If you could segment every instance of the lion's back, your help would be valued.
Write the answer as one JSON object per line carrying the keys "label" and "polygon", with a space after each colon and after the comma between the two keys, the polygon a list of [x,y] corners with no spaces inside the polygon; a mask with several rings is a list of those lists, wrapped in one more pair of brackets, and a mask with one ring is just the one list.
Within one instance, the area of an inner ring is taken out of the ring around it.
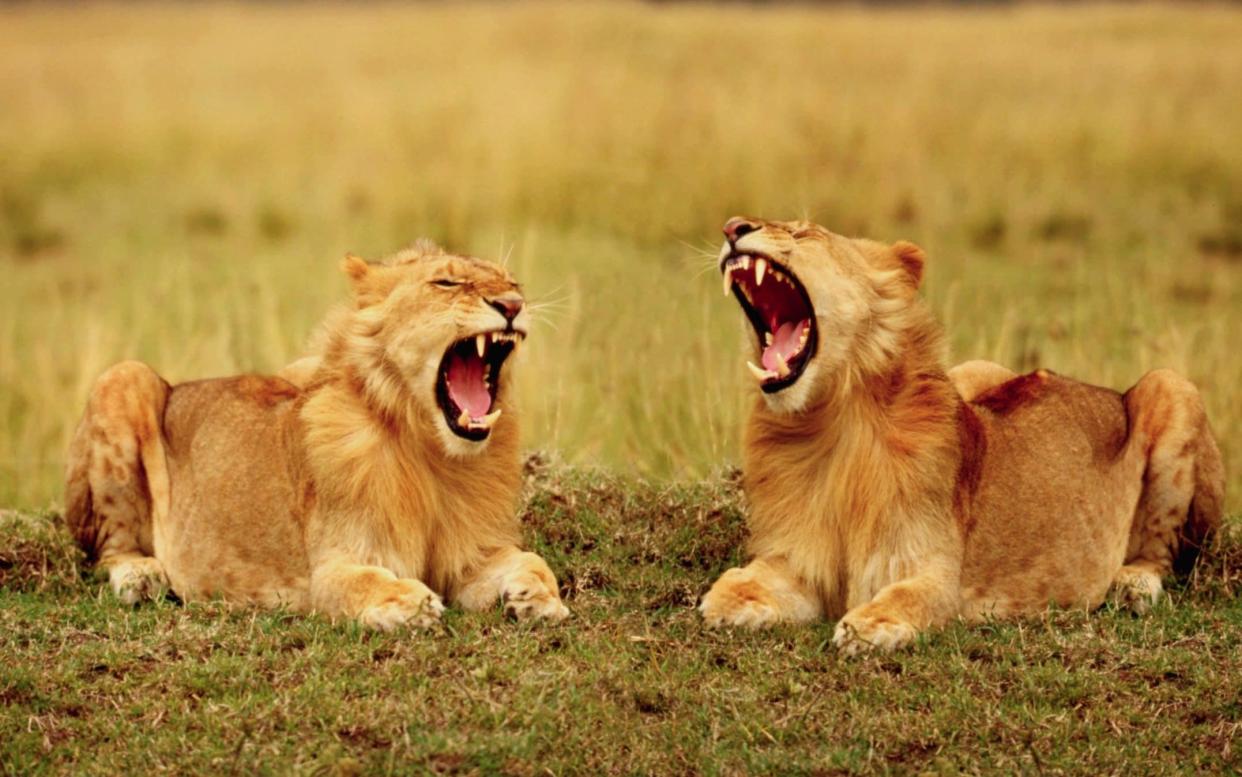
{"label": "lion's back", "polygon": [[1064,605],[1093,603],[1103,596],[1125,552],[1129,526],[1141,486],[1127,456],[1128,420],[1121,393],[1079,382],[1041,370],[1005,382],[979,395],[969,405],[984,427],[980,482],[969,506],[973,527],[967,539],[962,582],[965,599],[993,603],[998,613],[1042,609],[1049,601]]}
{"label": "lion's back", "polygon": [[230,597],[301,604],[293,592],[305,589],[308,572],[302,528],[313,490],[304,475],[297,420],[300,390],[281,378],[247,375],[181,384],[172,388],[164,418],[164,436],[170,470],[171,500],[163,544],[175,590],[191,597],[226,594]]}

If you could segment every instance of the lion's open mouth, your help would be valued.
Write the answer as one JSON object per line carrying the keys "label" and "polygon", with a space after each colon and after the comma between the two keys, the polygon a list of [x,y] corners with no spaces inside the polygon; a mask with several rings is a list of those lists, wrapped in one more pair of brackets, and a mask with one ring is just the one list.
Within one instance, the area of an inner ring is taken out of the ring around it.
{"label": "lion's open mouth", "polygon": [[521,332],[509,330],[482,333],[456,342],[447,350],[441,363],[436,391],[438,403],[451,430],[460,437],[474,441],[485,440],[501,414],[496,402],[502,367],[524,336]]}
{"label": "lion's open mouth", "polygon": [[803,286],[790,270],[766,256],[750,253],[731,253],[721,263],[725,293],[733,292],[754,328],[760,345],[760,366],[748,361],[748,366],[765,393],[777,392],[797,382],[816,350],[817,338],[814,310]]}

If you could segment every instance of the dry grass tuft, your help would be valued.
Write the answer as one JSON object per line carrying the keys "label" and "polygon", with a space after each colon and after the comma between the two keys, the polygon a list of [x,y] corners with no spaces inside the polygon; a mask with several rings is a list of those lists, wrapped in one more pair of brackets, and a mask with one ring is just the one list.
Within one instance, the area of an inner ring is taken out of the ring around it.
{"label": "dry grass tuft", "polygon": [[12,591],[47,593],[62,593],[72,590],[80,590],[82,574],[78,571],[85,557],[75,545],[57,516],[24,514],[7,510],[0,510],[0,588]]}

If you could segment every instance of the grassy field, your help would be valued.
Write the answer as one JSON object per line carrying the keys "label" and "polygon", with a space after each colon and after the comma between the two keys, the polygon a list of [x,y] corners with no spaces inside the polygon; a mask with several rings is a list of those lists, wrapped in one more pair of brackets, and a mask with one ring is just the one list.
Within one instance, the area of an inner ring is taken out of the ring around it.
{"label": "grassy field", "polygon": [[691,774],[774,773],[1226,773],[1242,769],[1242,538],[1236,528],[1191,582],[1173,587],[1172,600],[1143,619],[1109,608],[1093,614],[1056,612],[1026,623],[951,627],[894,656],[844,660],[829,646],[832,624],[781,628],[758,634],[707,631],[691,606],[708,581],[734,561],[743,533],[739,493],[728,478],[673,487],[532,462],[524,518],[531,541],[557,571],[574,617],[559,626],[529,627],[506,622],[500,612],[473,616],[449,610],[443,628],[431,633],[380,635],[314,618],[231,609],[221,604],[122,606],[81,574],[75,551],[55,522],[36,516],[0,516],[0,757],[7,772],[115,773],[155,770],[192,773]]}
{"label": "grassy field", "polygon": [[[1237,771],[1242,768],[1242,541],[1239,467],[1228,468],[1230,525],[1216,554],[1151,617],[1058,612],[1031,623],[949,628],[899,656],[844,662],[828,646],[831,624],[754,635],[704,632],[691,606],[715,575],[738,559],[743,509],[731,477],[748,384],[740,354],[743,322],[707,265],[728,215],[808,216],[842,233],[920,242],[930,254],[926,294],[948,328],[954,360],[987,356],[1021,369],[1039,365],[1121,389],[1155,366],[1177,367],[1201,386],[1227,462],[1237,461],[1242,430],[1242,149],[1242,9],[1211,4],[897,9],[611,4],[313,4],[0,5],[0,508],[0,560],[0,768],[7,772],[410,772],[470,773],[1007,772]],[[528,536],[561,576],[575,619],[542,629],[453,612],[436,634],[381,636],[314,619],[169,602],[128,611],[86,576],[56,520],[64,448],[94,376],[120,358],[144,358],[172,380],[277,368],[296,356],[318,319],[346,291],[335,265],[346,250],[376,257],[420,236],[510,264],[533,298],[549,305],[518,366],[526,441],[556,463],[533,463],[524,515]]]}

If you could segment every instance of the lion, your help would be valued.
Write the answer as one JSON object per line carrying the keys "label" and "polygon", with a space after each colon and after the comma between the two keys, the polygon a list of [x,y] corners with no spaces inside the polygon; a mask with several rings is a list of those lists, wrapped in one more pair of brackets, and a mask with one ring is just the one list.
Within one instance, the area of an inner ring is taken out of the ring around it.
{"label": "lion", "polygon": [[183,601],[209,598],[326,614],[382,630],[430,626],[439,620],[446,600],[472,611],[488,608],[500,598],[511,617],[559,620],[568,615],[551,570],[540,556],[519,549],[520,526],[514,508],[521,484],[517,417],[511,404],[508,359],[526,339],[529,313],[518,285],[504,268],[422,242],[377,264],[349,255],[341,264],[352,285],[352,303],[332,313],[323,326],[318,353],[291,365],[285,378],[250,375],[170,385],[146,364],[129,360],[111,367],[96,380],[67,454],[65,523],[123,602],[132,604],[170,590]]}
{"label": "lion", "polygon": [[757,626],[838,618],[832,642],[847,653],[904,647],[923,631],[958,617],[969,620],[1030,615],[1052,605],[1095,608],[1113,591],[1120,602],[1144,613],[1161,597],[1163,580],[1171,571],[1186,572],[1221,518],[1224,484],[1222,460],[1196,387],[1169,369],[1150,372],[1123,394],[1039,370],[1022,376],[990,362],[969,362],[946,372],[941,329],[918,294],[927,257],[917,245],[845,238],[809,222],[776,222],[738,217],[727,221],[720,261],[725,293],[734,295],[752,328],[755,360],[748,364],[759,391],[744,433],[743,485],[749,501],[750,564],[726,571],[702,598],[699,608],[708,626]]}

